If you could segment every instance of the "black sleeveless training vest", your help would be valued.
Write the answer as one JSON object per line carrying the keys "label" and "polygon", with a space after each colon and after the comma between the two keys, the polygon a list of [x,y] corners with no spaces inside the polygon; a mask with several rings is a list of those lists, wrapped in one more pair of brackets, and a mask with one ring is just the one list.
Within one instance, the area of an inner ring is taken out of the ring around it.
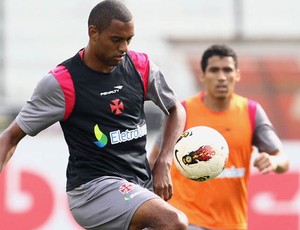
{"label": "black sleeveless training vest", "polygon": [[71,190],[82,184],[101,176],[117,176],[139,184],[152,190],[152,182],[151,171],[146,156],[146,135],[147,131],[144,110],[144,91],[142,79],[128,55],[109,73],[101,73],[93,70],[86,66],[78,53],[74,56],[61,64],[67,68],[71,76],[74,86],[74,90],[75,104],[73,110],[67,120],[60,122],[69,150],[70,155],[67,170],[67,191]]}

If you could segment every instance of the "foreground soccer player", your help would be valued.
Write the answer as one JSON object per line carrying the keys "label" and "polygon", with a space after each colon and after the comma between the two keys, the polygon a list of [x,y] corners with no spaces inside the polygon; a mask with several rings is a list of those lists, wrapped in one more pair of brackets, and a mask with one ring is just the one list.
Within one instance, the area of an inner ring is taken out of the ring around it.
{"label": "foreground soccer player", "polygon": [[[185,112],[182,106],[166,83],[163,75],[155,64],[149,60],[146,54],[129,51],[128,46],[134,34],[134,25],[131,13],[122,3],[114,0],[107,0],[101,2],[92,9],[88,21],[88,30],[89,40],[88,45],[69,59],[60,64],[39,82],[31,98],[25,105],[12,123],[0,136],[0,172],[11,157],[17,145],[24,136],[28,135],[33,136],[55,123],[60,122],[70,154],[67,170],[67,191],[70,209],[77,222],[86,229],[142,229],[146,228],[159,229],[186,229],[188,224],[186,216],[166,202],[172,195],[172,185],[170,175],[173,148],[178,137],[182,134],[185,118]],[[158,159],[153,175],[159,179],[160,185],[156,185],[156,195],[153,191],[151,171],[147,160],[145,147],[147,130],[143,107],[145,100],[152,100],[167,115],[164,148]]]}

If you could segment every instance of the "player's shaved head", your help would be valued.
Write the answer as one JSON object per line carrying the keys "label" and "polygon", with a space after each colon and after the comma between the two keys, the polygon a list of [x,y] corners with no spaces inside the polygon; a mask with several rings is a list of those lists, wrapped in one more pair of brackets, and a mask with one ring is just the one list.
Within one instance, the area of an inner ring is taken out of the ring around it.
{"label": "player's shaved head", "polygon": [[115,19],[124,22],[128,22],[132,20],[132,15],[128,8],[122,3],[116,0],[104,0],[96,5],[92,10],[89,16],[88,22],[88,26],[93,25],[100,31],[102,31],[108,27],[113,19]]}

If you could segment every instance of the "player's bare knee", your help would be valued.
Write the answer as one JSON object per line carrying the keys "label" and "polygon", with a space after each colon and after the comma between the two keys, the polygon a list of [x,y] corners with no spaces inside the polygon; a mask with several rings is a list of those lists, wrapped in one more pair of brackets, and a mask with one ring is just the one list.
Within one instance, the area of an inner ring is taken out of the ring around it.
{"label": "player's bare knee", "polygon": [[179,215],[180,223],[180,229],[188,229],[188,226],[189,222],[187,217],[184,213],[180,213]]}
{"label": "player's bare knee", "polygon": [[171,225],[169,229],[180,230],[184,230],[188,228],[188,220],[185,214],[181,212],[174,212],[170,218],[168,218],[168,224]]}

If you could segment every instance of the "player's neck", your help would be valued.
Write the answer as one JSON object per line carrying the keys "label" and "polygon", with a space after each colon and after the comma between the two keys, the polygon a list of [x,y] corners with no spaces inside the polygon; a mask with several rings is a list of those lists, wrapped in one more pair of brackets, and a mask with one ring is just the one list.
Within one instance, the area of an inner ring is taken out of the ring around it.
{"label": "player's neck", "polygon": [[213,111],[220,112],[227,110],[230,106],[231,102],[231,97],[223,98],[216,98],[206,95],[204,95],[202,99],[203,99],[203,103],[211,110]]}
{"label": "player's neck", "polygon": [[98,59],[94,52],[92,50],[89,44],[84,50],[83,58],[83,62],[90,68],[96,71],[103,73],[107,73],[111,72],[114,67],[115,66],[110,66],[106,65]]}

